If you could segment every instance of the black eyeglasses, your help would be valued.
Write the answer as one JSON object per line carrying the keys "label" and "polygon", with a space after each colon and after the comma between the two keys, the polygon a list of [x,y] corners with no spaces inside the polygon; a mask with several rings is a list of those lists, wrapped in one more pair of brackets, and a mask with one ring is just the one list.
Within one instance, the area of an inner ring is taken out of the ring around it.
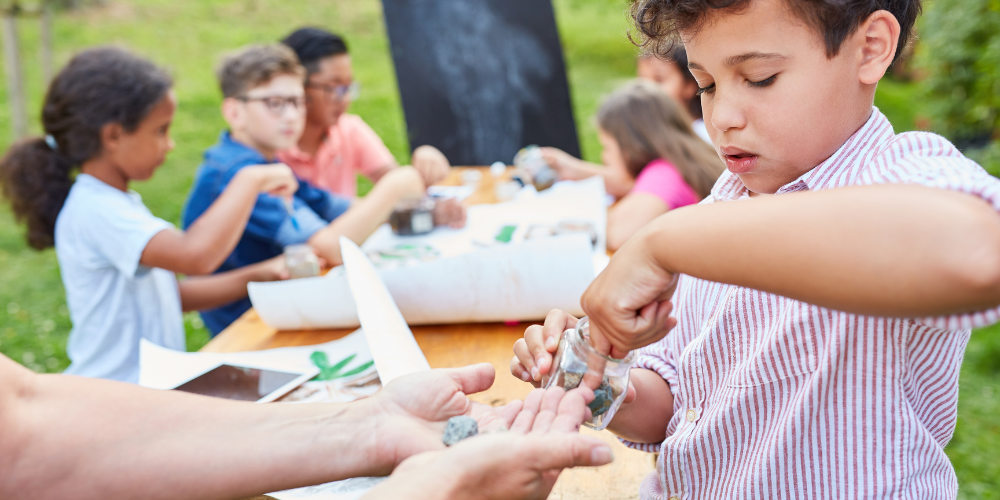
{"label": "black eyeglasses", "polygon": [[339,99],[355,100],[358,96],[360,91],[360,86],[357,82],[353,82],[347,85],[332,85],[307,82],[305,86],[309,88],[317,89],[322,91],[329,96]]}
{"label": "black eyeglasses", "polygon": [[262,102],[268,111],[277,116],[281,116],[289,106],[296,111],[304,108],[306,99],[302,96],[262,96],[258,97],[240,96],[236,98],[243,102]]}

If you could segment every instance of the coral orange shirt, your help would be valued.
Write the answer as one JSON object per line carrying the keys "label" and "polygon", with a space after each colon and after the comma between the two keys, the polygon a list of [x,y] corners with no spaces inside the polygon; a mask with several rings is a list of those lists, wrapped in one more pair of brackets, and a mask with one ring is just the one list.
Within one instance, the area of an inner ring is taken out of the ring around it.
{"label": "coral orange shirt", "polygon": [[330,128],[327,138],[321,144],[314,156],[302,151],[296,146],[278,154],[279,160],[290,166],[297,176],[308,181],[313,185],[344,196],[353,197],[357,195],[357,173],[369,176],[385,165],[395,165],[395,159],[379,137],[358,115],[344,114],[338,119],[338,123]]}

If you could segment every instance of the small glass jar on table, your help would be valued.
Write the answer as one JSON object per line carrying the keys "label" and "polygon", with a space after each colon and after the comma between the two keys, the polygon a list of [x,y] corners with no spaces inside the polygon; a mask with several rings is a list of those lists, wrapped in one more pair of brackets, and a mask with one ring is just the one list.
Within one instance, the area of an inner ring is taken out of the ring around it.
{"label": "small glass jar on table", "polygon": [[593,418],[583,423],[587,426],[599,430],[606,428],[624,400],[629,385],[629,371],[634,363],[634,353],[630,351],[623,359],[615,358],[599,353],[589,342],[589,319],[585,317],[579,320],[575,328],[568,329],[563,332],[554,358],[550,374],[543,378],[542,383],[543,388],[558,386],[568,390],[578,387],[589,373],[594,379],[601,378],[594,391],[595,398],[589,405]]}
{"label": "small glass jar on table", "polygon": [[424,234],[434,229],[434,213],[435,201],[430,198],[413,198],[400,201],[394,208],[389,217],[389,223],[393,233],[402,236],[408,236]]}
{"label": "small glass jar on table", "polygon": [[319,275],[320,269],[319,261],[311,246],[307,244],[295,244],[284,247],[284,257],[287,270],[291,279],[310,277]]}

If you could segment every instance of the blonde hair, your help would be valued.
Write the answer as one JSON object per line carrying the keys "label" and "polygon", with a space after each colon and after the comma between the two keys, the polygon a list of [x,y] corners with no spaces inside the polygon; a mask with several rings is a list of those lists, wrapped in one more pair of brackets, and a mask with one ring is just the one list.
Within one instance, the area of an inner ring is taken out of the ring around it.
{"label": "blonde hair", "polygon": [[634,80],[619,88],[604,100],[597,114],[598,126],[618,143],[627,170],[633,178],[637,177],[646,165],[655,159],[664,159],[676,167],[688,185],[702,198],[708,195],[715,182],[724,169],[724,165],[712,146],[695,134],[692,128],[690,115],[654,83]]}
{"label": "blonde hair", "polygon": [[295,53],[289,48],[281,44],[271,44],[267,45],[251,45],[225,57],[217,69],[217,76],[223,96],[227,98],[241,96],[253,88],[266,84],[277,76],[288,75],[304,78],[305,70],[299,62]]}

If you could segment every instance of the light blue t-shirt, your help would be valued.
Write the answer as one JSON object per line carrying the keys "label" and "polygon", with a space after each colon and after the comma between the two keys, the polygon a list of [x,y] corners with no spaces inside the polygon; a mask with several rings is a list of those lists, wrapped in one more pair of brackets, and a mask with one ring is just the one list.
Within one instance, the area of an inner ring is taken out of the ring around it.
{"label": "light blue t-shirt", "polygon": [[121,191],[87,174],[79,174],[57,218],[55,229],[55,246],[73,327],[70,333],[67,350],[72,364],[65,373],[133,382],[138,380],[140,338],[144,338],[159,345],[176,350],[185,350],[185,340],[179,292],[175,274],[163,269],[141,266],[139,262],[145,246],[154,235],[173,225],[152,215],[137,193]]}

